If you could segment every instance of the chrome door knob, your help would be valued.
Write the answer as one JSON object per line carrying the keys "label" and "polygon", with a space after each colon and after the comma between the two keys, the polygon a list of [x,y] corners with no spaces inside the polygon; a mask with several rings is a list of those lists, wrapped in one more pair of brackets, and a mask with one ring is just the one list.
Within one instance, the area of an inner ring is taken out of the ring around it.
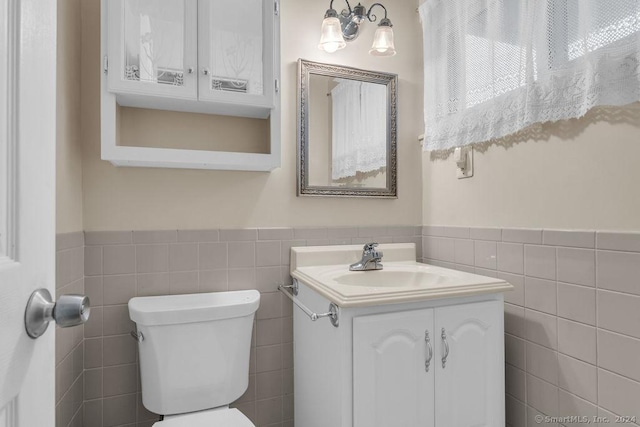
{"label": "chrome door knob", "polygon": [[61,327],[70,327],[84,324],[89,319],[90,313],[90,301],[88,297],[83,295],[62,295],[57,302],[53,302],[51,295],[47,289],[38,289],[32,294],[27,305],[25,313],[25,327],[28,335],[32,338],[37,338],[45,332],[48,326],[50,321],[54,321]]}

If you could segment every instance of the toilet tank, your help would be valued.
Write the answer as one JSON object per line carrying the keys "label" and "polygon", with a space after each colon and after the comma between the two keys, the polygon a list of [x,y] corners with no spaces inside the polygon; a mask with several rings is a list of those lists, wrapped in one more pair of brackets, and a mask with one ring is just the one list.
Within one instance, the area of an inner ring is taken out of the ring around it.
{"label": "toilet tank", "polygon": [[149,410],[158,414],[167,415],[191,412],[227,405],[239,398],[247,390],[248,382],[250,348],[254,315],[259,305],[260,295],[256,290],[133,298],[129,302],[129,312],[143,338],[138,344],[143,404]]}

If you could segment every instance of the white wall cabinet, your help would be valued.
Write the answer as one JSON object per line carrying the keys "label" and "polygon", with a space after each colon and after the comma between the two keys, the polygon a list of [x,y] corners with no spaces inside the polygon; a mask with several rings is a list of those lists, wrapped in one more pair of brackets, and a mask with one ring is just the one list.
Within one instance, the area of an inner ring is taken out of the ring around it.
{"label": "white wall cabinet", "polygon": [[[136,166],[269,171],[280,165],[279,16],[279,0],[121,0],[102,0],[102,51],[103,55],[102,102],[102,158],[120,166]],[[235,116],[270,120],[270,150],[269,154],[223,152],[152,148],[153,144],[145,143],[141,147],[117,145],[117,111],[118,106]]]}
{"label": "white wall cabinet", "polygon": [[108,0],[107,5],[106,23],[108,37],[105,70],[108,80],[108,91],[115,93],[120,105],[152,107],[152,95],[169,99],[197,100],[197,40],[198,35],[197,16],[197,0]]}
{"label": "white wall cabinet", "polygon": [[[204,100],[245,106],[248,112],[255,111],[255,116],[262,117],[261,112],[268,111],[273,108],[273,98],[276,82],[273,70],[273,48],[264,40],[272,40],[274,31],[273,16],[276,5],[272,2],[267,4],[262,0],[199,0],[198,5],[198,53],[200,70],[199,85],[199,99]],[[269,8],[266,15],[264,8]]]}
{"label": "white wall cabinet", "polygon": [[[307,427],[333,426],[348,427],[481,427],[501,427],[505,426],[504,383],[503,299],[501,294],[385,306],[340,309],[340,326],[336,329],[327,322],[312,322],[299,310],[294,310],[295,403],[295,424]],[[319,312],[326,311],[325,299],[300,282],[299,299],[313,310]]]}

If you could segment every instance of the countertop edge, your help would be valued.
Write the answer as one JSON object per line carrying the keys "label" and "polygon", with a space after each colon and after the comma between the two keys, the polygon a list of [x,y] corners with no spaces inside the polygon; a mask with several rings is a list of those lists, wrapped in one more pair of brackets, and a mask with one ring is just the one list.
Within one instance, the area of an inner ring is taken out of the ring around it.
{"label": "countertop edge", "polygon": [[405,292],[395,296],[384,295],[368,296],[363,296],[348,298],[344,298],[317,280],[297,270],[291,273],[292,277],[306,284],[331,302],[342,308],[351,308],[424,301],[440,299],[466,297],[487,294],[498,293],[502,293],[513,290],[514,286],[503,280],[497,279],[493,282],[474,285],[461,286],[456,289],[452,289],[422,290],[409,293]]}

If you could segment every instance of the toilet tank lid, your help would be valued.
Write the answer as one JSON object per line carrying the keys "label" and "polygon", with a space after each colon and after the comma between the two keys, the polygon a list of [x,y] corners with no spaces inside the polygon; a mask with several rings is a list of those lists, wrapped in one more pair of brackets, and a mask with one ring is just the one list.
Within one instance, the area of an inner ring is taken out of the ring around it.
{"label": "toilet tank lid", "polygon": [[260,293],[256,290],[208,293],[181,295],[174,295],[131,298],[128,304],[130,317],[137,325],[151,326],[200,322],[248,316],[253,314],[258,308],[260,300]]}

